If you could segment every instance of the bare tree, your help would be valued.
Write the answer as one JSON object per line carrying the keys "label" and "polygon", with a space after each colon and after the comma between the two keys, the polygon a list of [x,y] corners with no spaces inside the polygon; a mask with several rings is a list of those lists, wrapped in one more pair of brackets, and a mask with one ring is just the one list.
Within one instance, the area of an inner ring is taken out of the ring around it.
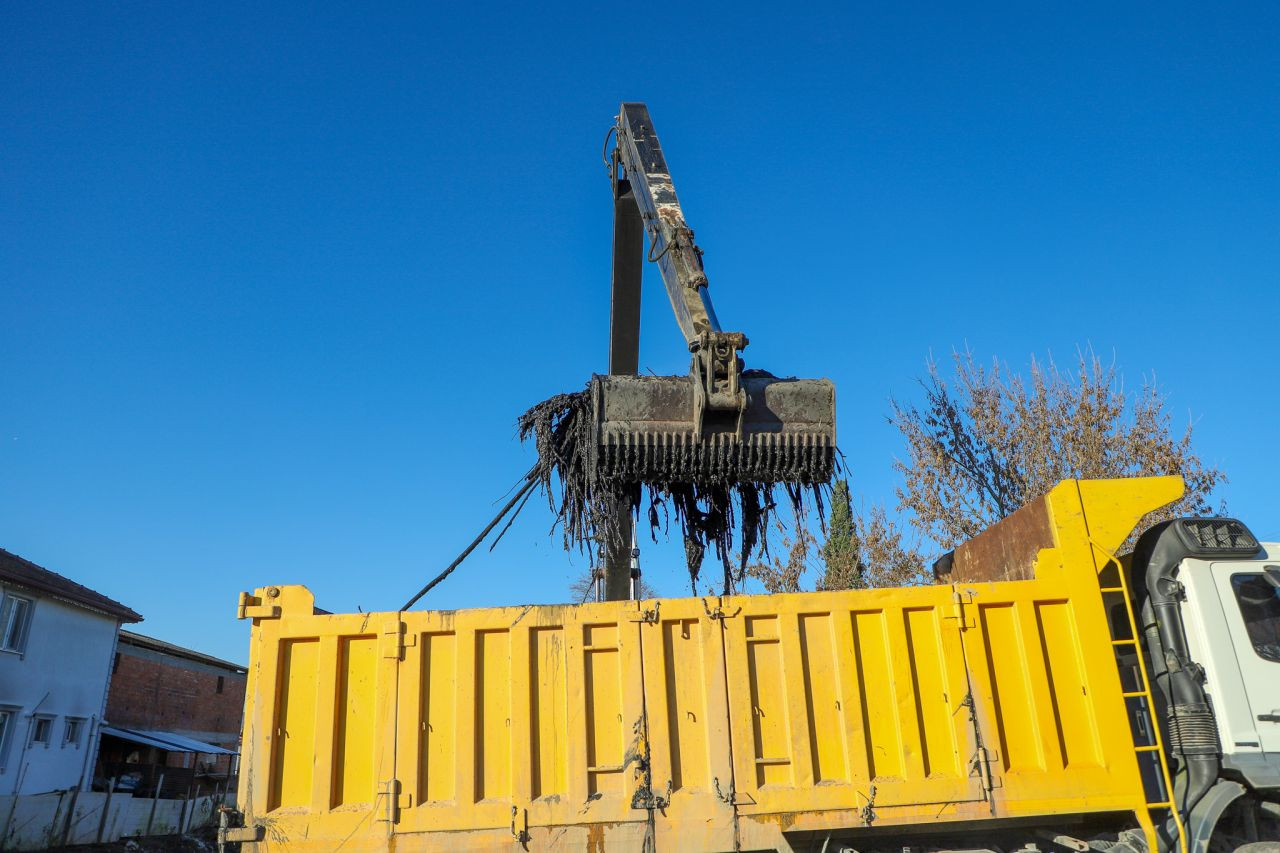
{"label": "bare tree", "polygon": [[931,558],[970,538],[1065,479],[1180,474],[1187,482],[1186,496],[1178,502],[1145,518],[1138,532],[1159,521],[1177,516],[1210,514],[1212,491],[1227,479],[1220,468],[1204,463],[1192,448],[1192,424],[1175,434],[1165,398],[1151,382],[1134,393],[1127,392],[1114,365],[1104,366],[1092,350],[1079,353],[1074,371],[1064,372],[1051,360],[1045,365],[1032,359],[1026,380],[997,361],[984,368],[969,351],[954,354],[954,376],[946,379],[931,359],[921,407],[893,399],[889,421],[901,431],[907,443],[907,457],[894,462],[903,484],[895,490],[904,527],[890,518],[881,506],[854,515],[852,533],[861,568],[850,575],[838,548],[822,585],[841,587],[923,581]]}
{"label": "bare tree", "polygon": [[[593,577],[592,569],[588,568],[569,585],[570,601],[576,604],[594,600]],[[658,591],[644,580],[642,575],[640,582],[640,599],[646,599],[658,597]]]}
{"label": "bare tree", "polygon": [[775,519],[774,523],[786,552],[785,558],[775,557],[746,566],[746,576],[760,581],[768,593],[799,592],[802,588],[802,578],[815,568],[811,555],[814,551],[815,538],[804,525],[798,525],[794,533],[787,533],[781,523]]}

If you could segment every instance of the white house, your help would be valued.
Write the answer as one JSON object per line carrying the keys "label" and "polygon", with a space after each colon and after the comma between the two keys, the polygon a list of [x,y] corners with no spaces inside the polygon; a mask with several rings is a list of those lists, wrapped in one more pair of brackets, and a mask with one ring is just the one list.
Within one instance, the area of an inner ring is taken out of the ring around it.
{"label": "white house", "polygon": [[0,794],[30,794],[89,787],[120,624],[141,622],[142,616],[122,604],[0,548]]}

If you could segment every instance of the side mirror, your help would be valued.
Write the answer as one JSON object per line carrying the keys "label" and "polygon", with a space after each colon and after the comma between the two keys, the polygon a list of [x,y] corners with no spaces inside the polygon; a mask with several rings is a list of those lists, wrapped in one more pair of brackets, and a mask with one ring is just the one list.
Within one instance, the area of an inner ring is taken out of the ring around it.
{"label": "side mirror", "polygon": [[1267,582],[1271,584],[1275,589],[1280,590],[1280,566],[1274,565],[1267,565],[1263,567],[1263,575]]}

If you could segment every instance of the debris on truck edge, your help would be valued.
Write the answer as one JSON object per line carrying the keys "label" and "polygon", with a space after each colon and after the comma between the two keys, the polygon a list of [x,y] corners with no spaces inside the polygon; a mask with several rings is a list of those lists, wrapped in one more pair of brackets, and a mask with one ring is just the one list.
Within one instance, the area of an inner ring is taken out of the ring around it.
{"label": "debris on truck edge", "polygon": [[773,476],[762,466],[740,467],[733,453],[705,455],[692,476],[689,466],[623,468],[602,462],[589,385],[584,391],[556,395],[530,408],[517,421],[520,440],[533,439],[537,455],[534,474],[562,531],[566,551],[575,547],[595,563],[597,545],[615,534],[617,509],[621,504],[638,522],[643,509],[653,539],[668,532],[672,514],[683,538],[691,583],[696,583],[704,555],[712,550],[723,566],[726,592],[741,582],[753,553],[768,558],[770,523],[778,507],[779,486],[798,526],[806,523],[812,510],[824,525],[825,495],[835,462],[834,454],[815,458],[809,471],[798,471],[793,466],[778,468]]}

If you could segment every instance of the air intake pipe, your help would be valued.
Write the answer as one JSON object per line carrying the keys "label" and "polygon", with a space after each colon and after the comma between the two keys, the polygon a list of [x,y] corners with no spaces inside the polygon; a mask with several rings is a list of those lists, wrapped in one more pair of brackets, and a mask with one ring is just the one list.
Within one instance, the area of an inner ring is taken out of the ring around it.
{"label": "air intake pipe", "polygon": [[1168,749],[1180,757],[1188,773],[1180,811],[1185,818],[1217,779],[1221,766],[1221,752],[1216,721],[1203,688],[1203,668],[1190,657],[1179,603],[1185,598],[1183,586],[1174,576],[1184,558],[1254,557],[1261,546],[1240,521],[1222,518],[1190,518],[1161,522],[1143,533],[1136,544],[1133,566],[1139,571],[1145,571],[1145,587],[1159,642],[1160,659],[1154,663],[1166,675]]}

